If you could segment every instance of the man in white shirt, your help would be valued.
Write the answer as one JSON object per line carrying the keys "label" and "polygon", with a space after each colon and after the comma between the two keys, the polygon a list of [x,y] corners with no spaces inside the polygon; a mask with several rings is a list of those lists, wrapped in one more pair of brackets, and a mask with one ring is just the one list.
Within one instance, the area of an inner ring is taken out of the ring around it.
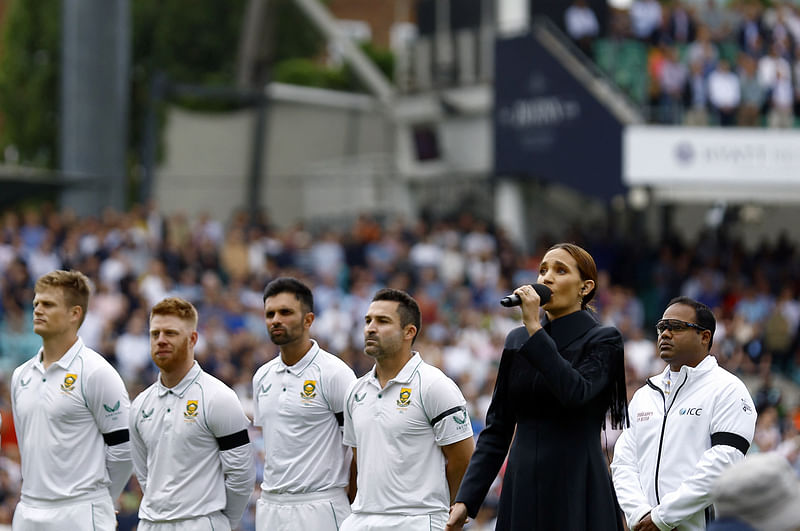
{"label": "man in white shirt", "polygon": [[708,89],[710,102],[717,114],[721,125],[726,126],[735,125],[735,119],[741,96],[740,83],[737,74],[731,71],[729,64],[726,60],[720,59],[715,70],[711,72],[708,78]]}
{"label": "man in white shirt", "polygon": [[474,448],[472,431],[463,396],[455,383],[436,368],[426,363],[411,349],[420,327],[420,310],[415,300],[402,290],[382,289],[375,294],[365,317],[365,353],[376,360],[375,368],[352,384],[346,396],[344,418],[345,422],[344,443],[352,447],[358,466],[358,491],[350,515],[341,526],[342,531],[444,530],[448,513]]}
{"label": "man in white shirt", "polygon": [[296,278],[281,277],[269,283],[264,292],[265,322],[272,342],[280,347],[280,355],[259,368],[253,379],[254,424],[262,427],[265,449],[262,494],[256,505],[256,531],[279,531],[293,529],[324,531],[336,531],[350,512],[348,489],[354,490],[350,475],[353,453],[342,442],[343,405],[346,390],[355,379],[354,373],[342,360],[320,348],[310,336],[310,328],[314,320],[314,302],[311,290]]}
{"label": "man in white shirt", "polygon": [[754,436],[756,417],[754,404],[744,383],[735,376],[719,366],[710,351],[717,322],[708,306],[686,297],[672,299],[657,325],[659,355],[668,365],[661,374],[651,378],[635,394],[629,405],[630,426],[623,431],[615,446],[611,470],[618,501],[631,531],[684,530],[704,530],[713,517],[712,490],[714,483],[726,468],[744,459]]}
{"label": "man in white shirt", "polygon": [[121,377],[102,356],[84,345],[78,333],[87,311],[90,289],[88,277],[79,272],[58,270],[42,276],[35,284],[33,331],[42,338],[42,347],[35,356],[15,370],[12,376],[11,401],[21,459],[23,480],[20,500],[13,515],[13,531],[53,531],[67,529],[71,531],[115,530],[116,524],[113,503],[119,496],[132,473],[128,425],[129,398]]}
{"label": "man in white shirt", "polygon": [[247,432],[248,420],[234,391],[217,379],[202,370],[194,358],[194,347],[197,342],[197,311],[189,301],[173,297],[162,300],[152,308],[150,316],[150,335],[151,357],[161,371],[158,380],[135,398],[131,407],[130,418],[134,469],[144,495],[139,508],[139,531],[165,530],[174,531],[229,531],[237,526],[252,492],[255,479],[253,451]]}

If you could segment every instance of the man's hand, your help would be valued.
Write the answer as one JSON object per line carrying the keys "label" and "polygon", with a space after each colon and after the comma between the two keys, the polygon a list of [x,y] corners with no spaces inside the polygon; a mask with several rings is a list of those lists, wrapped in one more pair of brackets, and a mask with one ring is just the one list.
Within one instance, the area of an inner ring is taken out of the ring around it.
{"label": "man's hand", "polygon": [[632,531],[659,531],[659,529],[652,521],[650,513],[647,513],[640,521],[633,526]]}
{"label": "man's hand", "polygon": [[468,521],[467,512],[467,508],[465,504],[460,502],[458,502],[450,507],[450,514],[444,531],[456,531],[461,530]]}

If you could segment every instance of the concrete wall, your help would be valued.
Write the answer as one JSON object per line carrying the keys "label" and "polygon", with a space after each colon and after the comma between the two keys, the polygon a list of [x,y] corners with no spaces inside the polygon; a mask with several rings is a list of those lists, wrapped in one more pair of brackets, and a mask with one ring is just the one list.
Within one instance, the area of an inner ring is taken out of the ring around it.
{"label": "concrete wall", "polygon": [[[393,166],[387,154],[393,151],[393,133],[382,112],[366,97],[308,89],[283,87],[275,90],[269,107],[264,145],[260,203],[274,222],[282,226],[320,215],[336,217],[358,210],[370,211],[378,205],[370,188],[392,180]],[[168,112],[165,135],[166,155],[156,172],[155,197],[166,212],[182,211],[192,216],[207,210],[215,219],[228,220],[232,211],[246,206],[255,119],[255,111],[251,109],[227,113],[199,113],[173,107]],[[407,199],[402,205],[408,209]]]}

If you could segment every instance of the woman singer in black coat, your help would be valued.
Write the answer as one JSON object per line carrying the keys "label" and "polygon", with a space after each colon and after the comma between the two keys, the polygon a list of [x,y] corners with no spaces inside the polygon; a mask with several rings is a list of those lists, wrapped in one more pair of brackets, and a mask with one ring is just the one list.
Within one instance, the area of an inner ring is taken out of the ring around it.
{"label": "woman singer in black coat", "polygon": [[480,433],[475,450],[452,507],[447,529],[461,529],[468,516],[475,517],[508,452],[508,460],[501,492],[496,529],[504,531],[522,530],[599,531],[625,529],[602,448],[600,434],[608,411],[615,428],[628,421],[622,337],[616,328],[601,326],[586,306],[595,294],[597,274],[596,266],[590,254],[576,244],[562,243],[551,247],[541,261],[538,282],[552,289],[551,299],[542,305],[546,318],[540,322],[540,297],[531,286],[521,286],[514,293],[520,297],[524,326],[509,332],[498,370],[497,381],[486,419],[486,428]]}

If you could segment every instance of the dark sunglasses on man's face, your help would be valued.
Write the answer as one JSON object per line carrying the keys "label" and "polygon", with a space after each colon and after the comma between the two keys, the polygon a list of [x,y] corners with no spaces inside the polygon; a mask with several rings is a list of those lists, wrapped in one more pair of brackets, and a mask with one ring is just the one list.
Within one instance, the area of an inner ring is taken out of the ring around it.
{"label": "dark sunglasses on man's face", "polygon": [[655,326],[658,333],[660,334],[667,330],[674,332],[680,332],[692,328],[702,331],[708,330],[708,329],[697,324],[675,319],[662,319],[657,322]]}

